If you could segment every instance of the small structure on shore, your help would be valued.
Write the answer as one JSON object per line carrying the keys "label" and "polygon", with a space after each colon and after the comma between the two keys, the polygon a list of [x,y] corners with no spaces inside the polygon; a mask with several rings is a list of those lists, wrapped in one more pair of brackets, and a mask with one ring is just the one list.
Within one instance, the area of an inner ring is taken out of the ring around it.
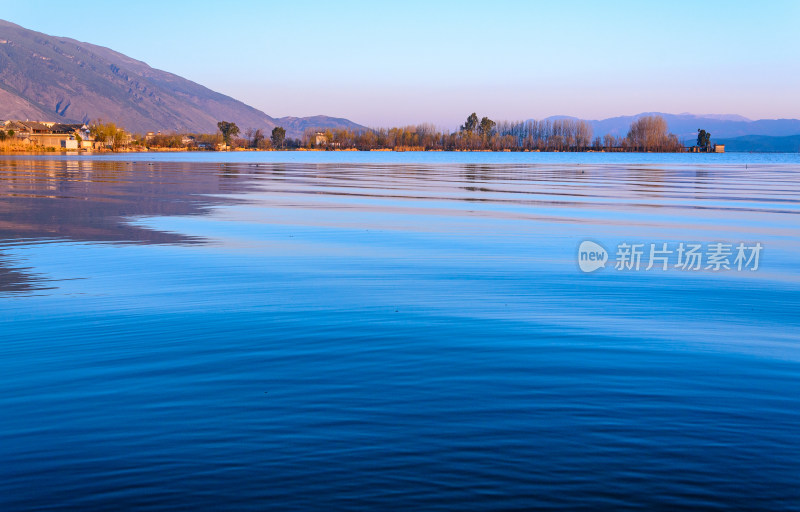
{"label": "small structure on shore", "polygon": [[85,124],[67,124],[45,121],[33,121],[9,120],[2,123],[2,129],[8,132],[13,131],[15,139],[22,144],[28,144],[36,146],[70,149],[93,148],[95,138],[91,135],[89,127]]}
{"label": "small structure on shore", "polygon": [[686,147],[686,152],[695,153],[725,153],[725,146],[721,144],[715,144],[708,147],[695,146]]}
{"label": "small structure on shore", "polygon": [[328,141],[327,137],[324,133],[320,132],[316,132],[314,135],[314,139],[313,139],[315,147],[316,146],[323,146],[327,145]]}

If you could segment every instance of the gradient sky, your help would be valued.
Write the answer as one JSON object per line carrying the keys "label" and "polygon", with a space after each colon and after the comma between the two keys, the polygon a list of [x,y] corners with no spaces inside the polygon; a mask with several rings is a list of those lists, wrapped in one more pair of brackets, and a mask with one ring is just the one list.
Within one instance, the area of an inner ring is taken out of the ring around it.
{"label": "gradient sky", "polygon": [[502,1],[328,1],[274,2],[135,1],[112,4],[0,0],[0,17],[38,31],[106,46],[234,97],[275,116],[324,114],[345,117],[370,127],[431,122],[443,128],[456,128],[472,110],[495,119],[513,120],[562,114],[594,119],[646,111],[739,114],[752,118],[800,117],[800,1],[568,1],[546,2]]}

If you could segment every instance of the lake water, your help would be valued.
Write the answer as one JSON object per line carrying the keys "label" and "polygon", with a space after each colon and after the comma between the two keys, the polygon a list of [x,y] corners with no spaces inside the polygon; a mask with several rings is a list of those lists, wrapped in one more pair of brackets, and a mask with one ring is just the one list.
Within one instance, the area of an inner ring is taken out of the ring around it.
{"label": "lake water", "polygon": [[[573,510],[800,510],[800,155],[704,155],[412,153],[305,153],[301,152],[1,157],[0,172],[0,509],[5,510],[515,510],[538,508]],[[679,245],[699,245],[708,259],[714,244],[730,245],[729,269],[676,267]],[[608,250],[609,263],[590,274],[579,268],[578,247],[587,239]],[[672,251],[667,267],[647,265],[651,246]],[[644,250],[641,268],[625,267],[624,244]],[[758,254],[737,269],[738,244]]]}

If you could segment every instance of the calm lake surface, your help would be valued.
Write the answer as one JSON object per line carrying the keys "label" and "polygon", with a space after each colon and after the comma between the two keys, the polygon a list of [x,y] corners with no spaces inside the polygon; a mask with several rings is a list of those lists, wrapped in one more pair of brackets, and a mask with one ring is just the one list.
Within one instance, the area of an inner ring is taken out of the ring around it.
{"label": "calm lake surface", "polygon": [[[800,155],[666,155],[426,153],[341,153],[226,153],[0,157],[0,509],[5,510],[497,510],[544,508],[571,510],[800,510]],[[651,243],[672,250],[683,244],[731,244],[730,269],[681,269],[674,252],[667,267],[646,269]],[[578,246],[587,239],[607,249],[610,263],[589,274],[579,269]],[[617,269],[619,244],[643,244],[642,268]],[[734,258],[737,244],[762,247],[759,257],[738,270]]]}

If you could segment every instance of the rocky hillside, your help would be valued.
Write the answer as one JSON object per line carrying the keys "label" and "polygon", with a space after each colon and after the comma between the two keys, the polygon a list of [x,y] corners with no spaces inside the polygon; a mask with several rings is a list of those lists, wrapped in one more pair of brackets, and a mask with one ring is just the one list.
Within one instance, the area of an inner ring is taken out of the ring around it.
{"label": "rocky hillside", "polygon": [[348,120],[323,116],[277,119],[241,102],[171,73],[152,68],[146,64],[109,49],[67,38],[50,36],[0,20],[0,119],[21,119],[81,122],[97,119],[113,120],[132,132],[163,131],[194,132],[214,132],[219,120],[233,121],[242,129],[250,127],[270,130],[277,125],[285,126],[289,137],[299,137],[306,127],[318,128],[343,126],[363,128]]}

